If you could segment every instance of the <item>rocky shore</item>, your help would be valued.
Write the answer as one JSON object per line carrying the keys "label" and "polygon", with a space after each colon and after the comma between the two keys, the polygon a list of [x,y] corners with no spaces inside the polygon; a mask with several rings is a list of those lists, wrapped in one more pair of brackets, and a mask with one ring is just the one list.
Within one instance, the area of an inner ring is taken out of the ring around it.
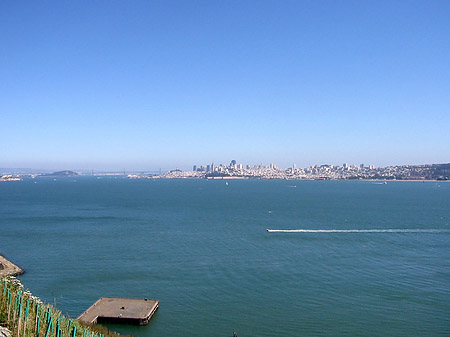
{"label": "rocky shore", "polygon": [[21,268],[10,261],[4,257],[5,256],[0,255],[0,278],[4,276],[17,276],[23,274],[25,271]]}

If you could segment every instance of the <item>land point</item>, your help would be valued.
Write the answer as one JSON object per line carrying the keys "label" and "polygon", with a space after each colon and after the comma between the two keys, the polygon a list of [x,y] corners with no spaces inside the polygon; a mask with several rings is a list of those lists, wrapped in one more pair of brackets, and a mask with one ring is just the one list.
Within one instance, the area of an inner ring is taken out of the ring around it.
{"label": "land point", "polygon": [[103,297],[98,300],[88,309],[76,319],[80,321],[91,324],[96,323],[100,324],[103,323],[128,324],[137,325],[146,325],[158,308],[159,304],[159,300],[141,299],[113,298]]}
{"label": "land point", "polygon": [[4,257],[5,256],[0,255],[0,278],[6,276],[17,276],[23,274],[25,271],[21,268],[10,261]]}

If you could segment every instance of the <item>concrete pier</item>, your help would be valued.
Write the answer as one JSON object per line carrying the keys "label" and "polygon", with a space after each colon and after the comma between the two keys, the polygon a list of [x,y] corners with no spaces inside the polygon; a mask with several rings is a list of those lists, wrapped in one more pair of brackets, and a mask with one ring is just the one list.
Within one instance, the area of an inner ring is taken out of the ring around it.
{"label": "concrete pier", "polygon": [[110,323],[123,324],[146,325],[158,308],[159,304],[159,300],[141,299],[113,298],[103,297],[98,300],[88,309],[76,319],[86,323]]}

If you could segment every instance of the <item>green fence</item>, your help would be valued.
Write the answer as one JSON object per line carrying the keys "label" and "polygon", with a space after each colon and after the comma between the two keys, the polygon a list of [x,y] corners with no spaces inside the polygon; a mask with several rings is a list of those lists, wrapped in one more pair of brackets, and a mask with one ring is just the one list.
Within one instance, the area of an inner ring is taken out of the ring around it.
{"label": "green fence", "polygon": [[45,304],[38,298],[32,295],[29,291],[25,291],[23,286],[18,279],[11,277],[5,277],[0,280],[0,323],[8,328],[12,333],[12,337],[99,337],[120,336],[112,332],[101,326],[95,325],[86,325],[72,319],[66,317],[53,307],[51,305]]}

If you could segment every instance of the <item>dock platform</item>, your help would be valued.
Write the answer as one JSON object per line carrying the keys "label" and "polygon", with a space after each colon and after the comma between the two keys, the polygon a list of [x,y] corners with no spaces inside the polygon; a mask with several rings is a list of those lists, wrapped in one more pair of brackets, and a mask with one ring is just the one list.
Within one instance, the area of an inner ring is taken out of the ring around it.
{"label": "dock platform", "polygon": [[141,299],[115,298],[103,297],[98,300],[88,309],[76,319],[82,322],[89,323],[106,323],[121,324],[146,325],[158,308],[159,304],[159,300]]}

